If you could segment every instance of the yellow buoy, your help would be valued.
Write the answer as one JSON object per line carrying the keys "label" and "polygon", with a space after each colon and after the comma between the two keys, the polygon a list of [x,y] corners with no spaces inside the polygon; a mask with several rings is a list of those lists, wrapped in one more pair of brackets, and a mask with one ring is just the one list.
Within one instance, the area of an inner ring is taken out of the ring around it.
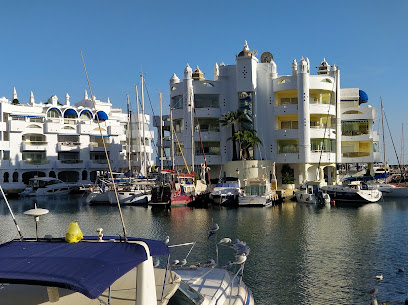
{"label": "yellow buoy", "polygon": [[67,231],[65,239],[67,243],[76,243],[82,239],[83,239],[83,235],[77,222],[71,222]]}

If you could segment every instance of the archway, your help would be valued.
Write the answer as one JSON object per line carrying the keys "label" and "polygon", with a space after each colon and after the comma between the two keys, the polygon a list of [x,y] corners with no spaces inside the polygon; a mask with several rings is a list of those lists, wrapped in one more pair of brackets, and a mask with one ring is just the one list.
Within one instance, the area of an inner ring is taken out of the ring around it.
{"label": "archway", "polygon": [[30,171],[22,174],[22,180],[24,184],[28,185],[29,183],[29,179],[30,179],[36,176],[39,177],[44,177],[46,176],[45,172],[35,171]]}
{"label": "archway", "polygon": [[58,173],[58,179],[59,179],[65,182],[78,182],[79,178],[79,173],[76,171],[62,171]]}

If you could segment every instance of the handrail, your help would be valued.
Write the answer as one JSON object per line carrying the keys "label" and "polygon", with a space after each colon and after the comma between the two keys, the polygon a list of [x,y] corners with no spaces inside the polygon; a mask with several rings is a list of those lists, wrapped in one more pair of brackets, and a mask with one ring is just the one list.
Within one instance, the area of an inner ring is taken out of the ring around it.
{"label": "handrail", "polygon": [[245,264],[244,262],[239,269],[229,283],[224,289],[222,293],[220,294],[215,303],[215,305],[217,305],[219,300],[220,300],[220,298],[224,295],[226,291],[230,286],[238,275],[241,270],[243,271],[244,267],[244,263]]}

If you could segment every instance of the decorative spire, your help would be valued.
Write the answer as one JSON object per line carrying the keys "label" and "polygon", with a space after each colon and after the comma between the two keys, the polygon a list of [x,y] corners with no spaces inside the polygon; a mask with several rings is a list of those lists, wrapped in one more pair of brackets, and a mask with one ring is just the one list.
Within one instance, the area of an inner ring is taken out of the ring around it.
{"label": "decorative spire", "polygon": [[18,99],[16,89],[14,86],[13,92],[13,96],[12,100]]}
{"label": "decorative spire", "polygon": [[68,93],[66,93],[65,98],[65,104],[68,106],[70,106],[70,97]]}
{"label": "decorative spire", "polygon": [[181,82],[180,81],[180,80],[174,72],[172,78],[171,76],[170,83],[172,84]]}
{"label": "decorative spire", "polygon": [[31,91],[30,96],[30,104],[32,104],[32,106],[35,102],[33,91]]}
{"label": "decorative spire", "polygon": [[86,89],[84,95],[84,100],[88,100],[89,99],[88,94]]}
{"label": "decorative spire", "polygon": [[297,62],[295,58],[292,63],[292,75],[296,75],[297,73]]}
{"label": "decorative spire", "polygon": [[185,69],[184,71],[184,75],[185,79],[191,79],[192,77],[192,70],[190,66],[188,65],[190,64],[187,64]]}
{"label": "decorative spire", "polygon": [[110,104],[111,102],[110,103],[110,98],[108,96],[107,101],[107,103]]}

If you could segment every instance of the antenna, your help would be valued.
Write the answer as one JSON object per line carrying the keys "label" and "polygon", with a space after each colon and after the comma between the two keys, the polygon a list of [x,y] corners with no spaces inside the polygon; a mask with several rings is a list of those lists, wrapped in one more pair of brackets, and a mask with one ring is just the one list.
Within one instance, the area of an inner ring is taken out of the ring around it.
{"label": "antenna", "polygon": [[30,216],[34,216],[36,228],[36,240],[38,240],[38,227],[39,217],[48,213],[49,212],[47,209],[37,208],[37,204],[35,202],[35,206],[34,209],[31,209],[23,213],[26,215]]}

